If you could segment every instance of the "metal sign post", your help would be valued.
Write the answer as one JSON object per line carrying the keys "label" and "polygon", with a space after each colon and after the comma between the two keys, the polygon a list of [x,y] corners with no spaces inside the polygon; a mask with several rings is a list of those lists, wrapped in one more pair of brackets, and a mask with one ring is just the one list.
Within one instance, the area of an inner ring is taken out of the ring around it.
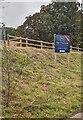
{"label": "metal sign post", "polygon": [[2,35],[4,43],[5,46],[6,44],[5,42],[6,38],[6,32],[5,28],[6,30],[5,25],[3,22],[2,29]]}
{"label": "metal sign post", "polygon": [[1,25],[2,23],[1,32],[1,36],[3,37],[1,37],[4,43],[4,46],[6,44],[5,39],[6,41],[6,28],[4,23],[2,22],[0,22]]}
{"label": "metal sign post", "polygon": [[54,57],[54,63],[57,64],[57,55],[55,51],[54,55],[55,59]]}
{"label": "metal sign post", "polygon": [[67,67],[69,70],[70,64],[69,66],[70,60],[69,53],[67,53]]}

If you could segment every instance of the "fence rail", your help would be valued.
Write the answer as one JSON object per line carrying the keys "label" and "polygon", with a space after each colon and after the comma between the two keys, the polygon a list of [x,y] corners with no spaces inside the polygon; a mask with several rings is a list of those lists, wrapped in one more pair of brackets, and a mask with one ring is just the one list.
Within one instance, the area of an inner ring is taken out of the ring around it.
{"label": "fence rail", "polygon": [[[54,43],[47,42],[43,41],[35,40],[26,38],[14,36],[12,36],[8,34],[7,37],[7,44],[6,42],[7,46],[23,47],[29,47],[27,46],[37,47],[42,49],[43,48],[54,49]],[[79,51],[83,51],[83,49],[82,48],[70,46],[70,50],[72,51],[73,50]],[[12,44],[13,42],[13,46]]]}

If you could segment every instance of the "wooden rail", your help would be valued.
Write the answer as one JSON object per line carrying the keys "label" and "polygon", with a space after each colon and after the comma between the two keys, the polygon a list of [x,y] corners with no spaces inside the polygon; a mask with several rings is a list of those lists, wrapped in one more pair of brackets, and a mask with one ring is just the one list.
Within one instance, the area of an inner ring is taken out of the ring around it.
{"label": "wooden rail", "polygon": [[50,48],[50,49],[54,48],[54,43],[47,42],[36,40],[25,38],[20,37],[12,36],[8,34],[7,37],[7,46],[11,46],[10,43],[12,41],[16,42],[15,43],[15,46],[18,47],[26,47],[31,46],[38,47],[42,49],[43,48]]}
{"label": "wooden rail", "polygon": [[[7,37],[7,46],[12,46],[9,44],[13,41],[15,43],[15,47],[26,47],[31,46],[34,47],[32,46],[37,47],[43,49],[43,48],[54,49],[54,43],[47,42],[36,40],[26,38],[14,36],[12,36],[8,34]],[[70,46],[70,50],[72,51],[73,50],[80,52],[78,51],[83,51],[83,49],[78,47],[74,47]]]}

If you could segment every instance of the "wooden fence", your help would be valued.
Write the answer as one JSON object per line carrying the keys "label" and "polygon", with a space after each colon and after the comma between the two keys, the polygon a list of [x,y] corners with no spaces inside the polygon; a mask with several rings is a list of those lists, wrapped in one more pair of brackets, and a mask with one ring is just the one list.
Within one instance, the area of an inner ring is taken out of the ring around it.
{"label": "wooden fence", "polygon": [[[7,43],[6,41],[7,46],[20,47],[26,47],[31,46],[43,49],[44,48],[50,49],[54,49],[54,43],[47,42],[36,40],[26,38],[14,36],[12,36],[8,34],[7,37]],[[70,50],[73,51],[71,50],[79,51],[83,51],[83,49],[78,47],[74,47],[70,46]]]}

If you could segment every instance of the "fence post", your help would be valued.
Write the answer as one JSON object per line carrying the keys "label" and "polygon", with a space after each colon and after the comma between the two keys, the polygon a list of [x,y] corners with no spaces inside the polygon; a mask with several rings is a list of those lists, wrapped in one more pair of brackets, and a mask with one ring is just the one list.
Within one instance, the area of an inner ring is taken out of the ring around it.
{"label": "fence post", "polygon": [[70,46],[70,50],[72,51],[72,46]]}
{"label": "fence post", "polygon": [[26,47],[28,47],[28,38],[26,38]]}
{"label": "fence post", "polygon": [[78,53],[79,51],[79,46],[78,48]]}
{"label": "fence post", "polygon": [[7,34],[7,46],[9,46],[10,45],[9,34]]}
{"label": "fence post", "polygon": [[41,41],[41,50],[43,47],[43,41]]}
{"label": "fence post", "polygon": [[52,43],[52,49],[54,49],[54,43]]}
{"label": "fence post", "polygon": [[22,47],[22,38],[20,36],[20,47]]}

